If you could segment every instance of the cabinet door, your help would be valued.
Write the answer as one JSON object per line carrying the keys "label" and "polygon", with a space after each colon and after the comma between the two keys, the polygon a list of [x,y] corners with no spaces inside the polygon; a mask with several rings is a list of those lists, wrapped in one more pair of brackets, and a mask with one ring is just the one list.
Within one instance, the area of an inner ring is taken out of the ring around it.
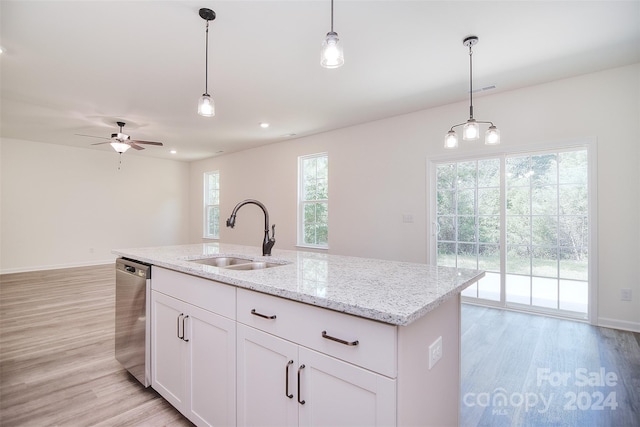
{"label": "cabinet door", "polygon": [[238,426],[271,426],[275,427],[298,426],[298,413],[297,390],[298,346],[292,343],[238,323],[237,328],[237,366],[238,410],[237,414]]}
{"label": "cabinet door", "polygon": [[182,333],[182,322],[187,304],[163,294],[153,291],[152,296],[152,306],[151,310],[152,322],[152,387],[175,407],[181,410],[184,406],[187,396],[187,372],[186,367],[188,343],[179,337]]}
{"label": "cabinet door", "polygon": [[185,321],[185,337],[189,345],[188,359],[189,375],[189,397],[185,415],[198,426],[231,426],[236,424],[236,330],[235,321],[199,308],[190,305],[188,309],[188,316]]}
{"label": "cabinet door", "polygon": [[300,346],[299,351],[299,360],[302,367],[300,398],[306,402],[299,407],[299,416],[300,426],[349,426],[394,426],[396,422],[396,381],[389,378]]}

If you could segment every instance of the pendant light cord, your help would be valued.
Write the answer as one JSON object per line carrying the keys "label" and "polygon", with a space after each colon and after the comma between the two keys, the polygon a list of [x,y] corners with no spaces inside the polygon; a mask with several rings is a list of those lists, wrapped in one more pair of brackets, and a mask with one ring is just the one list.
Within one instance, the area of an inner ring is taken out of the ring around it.
{"label": "pendant light cord", "polygon": [[469,49],[469,53],[470,63],[469,67],[470,71],[470,119],[473,119],[473,85],[472,70],[473,72],[472,63],[472,54],[473,54],[472,50],[472,46],[470,44]]}
{"label": "pendant light cord", "polygon": [[206,60],[205,61],[205,94],[208,95],[208,44],[209,20],[206,20],[206,38],[205,51],[206,49],[205,56]]}

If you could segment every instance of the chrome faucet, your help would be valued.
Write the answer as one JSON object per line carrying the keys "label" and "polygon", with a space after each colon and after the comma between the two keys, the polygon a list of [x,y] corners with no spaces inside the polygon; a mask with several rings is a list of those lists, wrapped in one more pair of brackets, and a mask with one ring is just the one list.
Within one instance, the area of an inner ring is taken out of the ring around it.
{"label": "chrome faucet", "polygon": [[265,231],[264,238],[262,246],[263,256],[271,256],[271,250],[275,243],[275,223],[272,227],[272,234],[270,238],[269,231],[269,215],[267,210],[265,206],[260,202],[256,200],[250,199],[246,199],[235,206],[232,212],[230,217],[226,220],[226,226],[234,229],[237,211],[246,204],[254,204],[260,207],[264,213],[265,219]]}

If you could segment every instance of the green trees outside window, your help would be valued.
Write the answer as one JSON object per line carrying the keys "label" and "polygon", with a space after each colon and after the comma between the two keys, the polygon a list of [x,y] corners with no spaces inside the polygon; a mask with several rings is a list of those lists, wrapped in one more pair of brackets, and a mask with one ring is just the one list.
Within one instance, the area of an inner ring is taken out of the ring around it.
{"label": "green trees outside window", "polygon": [[588,300],[589,232],[588,199],[588,158],[586,149],[580,148],[557,152],[517,155],[507,155],[495,158],[458,162],[441,163],[436,166],[436,183],[437,263],[441,265],[486,270],[486,277],[463,294],[485,299],[578,313],[587,313]]}
{"label": "green trees outside window", "polygon": [[328,157],[326,153],[299,157],[299,222],[298,245],[324,248],[328,247]]}

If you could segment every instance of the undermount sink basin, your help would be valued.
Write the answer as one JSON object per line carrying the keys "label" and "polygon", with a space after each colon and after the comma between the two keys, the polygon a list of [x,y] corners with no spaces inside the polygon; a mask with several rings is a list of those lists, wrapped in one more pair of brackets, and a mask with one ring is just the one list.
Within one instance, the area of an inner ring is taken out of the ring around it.
{"label": "undermount sink basin", "polygon": [[190,260],[188,261],[190,262],[212,266],[233,270],[256,270],[280,266],[285,264],[281,263],[258,261],[253,261],[250,259],[234,257],[219,256],[217,257],[212,257]]}
{"label": "undermount sink basin", "polygon": [[219,257],[213,257],[191,260],[188,261],[191,262],[207,265],[219,267],[226,267],[240,264],[251,263],[250,259],[241,258],[233,257],[226,257],[223,256]]}
{"label": "undermount sink basin", "polygon": [[255,270],[275,267],[280,266],[286,264],[266,262],[256,261],[251,262],[243,263],[232,265],[224,268],[231,270]]}

